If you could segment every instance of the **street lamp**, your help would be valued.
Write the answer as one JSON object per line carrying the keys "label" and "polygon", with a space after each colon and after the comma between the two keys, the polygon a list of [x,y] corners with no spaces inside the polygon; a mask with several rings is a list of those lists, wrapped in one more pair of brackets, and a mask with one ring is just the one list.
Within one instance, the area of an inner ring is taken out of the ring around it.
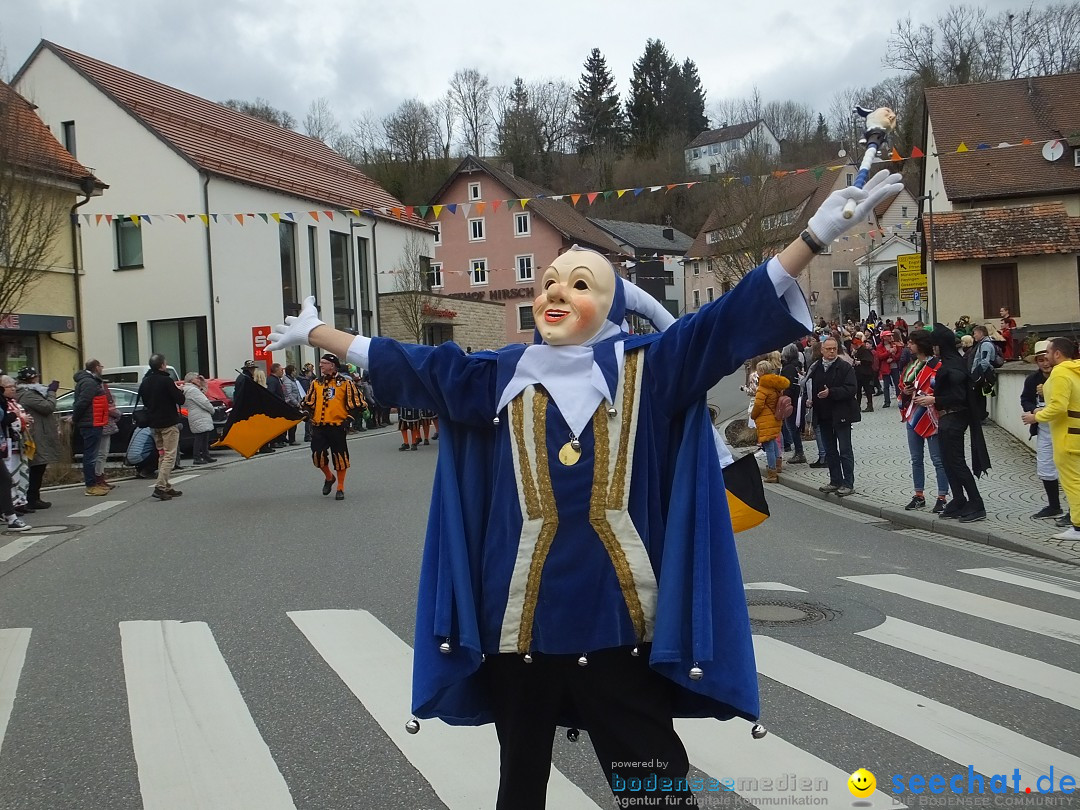
{"label": "street lamp", "polygon": [[929,250],[926,255],[926,259],[928,278],[928,299],[927,304],[930,324],[936,323],[936,291],[934,269],[934,245],[932,225],[933,211],[933,195],[929,193],[916,198],[917,202],[927,201],[928,205],[927,236],[924,240],[924,249],[928,244]]}

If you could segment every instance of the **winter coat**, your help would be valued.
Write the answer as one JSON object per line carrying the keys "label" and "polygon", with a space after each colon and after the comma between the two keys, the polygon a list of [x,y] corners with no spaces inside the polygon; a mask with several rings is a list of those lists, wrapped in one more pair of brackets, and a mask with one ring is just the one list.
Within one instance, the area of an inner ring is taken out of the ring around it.
{"label": "winter coat", "polygon": [[[1050,375],[1043,373],[1042,369],[1038,369],[1026,377],[1020,397],[1021,411],[1028,413],[1032,412],[1039,407],[1046,401],[1044,396],[1040,396],[1037,389],[1039,385],[1044,385]],[[1029,425],[1030,436],[1035,437],[1038,432],[1038,424]]]}
{"label": "winter coat", "polygon": [[300,402],[304,399],[306,392],[301,389],[299,382],[294,378],[286,374],[281,379],[283,388],[285,401],[289,404],[295,407],[299,407]]}
{"label": "winter coat", "polygon": [[874,355],[879,359],[879,371],[880,379],[890,375],[894,369],[899,370],[899,365],[903,348],[900,344],[894,341],[888,346],[883,342],[874,349]]}
{"label": "winter coat", "polygon": [[[808,374],[811,382],[810,393],[815,423],[828,422],[834,425],[859,422],[861,418],[857,393],[858,388],[853,365],[838,358],[827,370],[823,362],[816,364]],[[829,397],[818,399],[818,395],[826,386],[829,390]]]}
{"label": "winter coat", "polygon": [[108,421],[108,404],[101,378],[84,369],[76,373],[73,377],[75,384],[72,417],[72,423],[76,428],[89,427],[103,427]]}
{"label": "winter coat", "polygon": [[786,394],[791,382],[787,378],[777,374],[766,374],[759,378],[754,404],[751,413],[757,427],[758,439],[759,443],[764,443],[775,440],[777,436],[781,433],[782,425],[775,415],[775,409],[780,395]]}
{"label": "winter coat", "polygon": [[285,400],[285,394],[282,379],[274,375],[269,375],[267,379],[266,387],[269,392],[280,399]]}
{"label": "winter coat", "polygon": [[184,394],[175,384],[171,376],[165,371],[148,370],[140,385],[138,394],[147,411],[148,427],[160,429],[174,426],[180,423],[179,407],[184,404]]}
{"label": "winter coat", "polygon": [[873,350],[864,343],[853,350],[853,357],[858,363],[855,367],[856,378],[861,382],[868,382],[873,380],[877,377],[877,373],[874,369],[874,355]]}
{"label": "winter coat", "polygon": [[209,432],[214,429],[213,421],[214,407],[201,389],[195,384],[188,382],[183,386],[183,393],[188,414],[189,429],[192,434],[200,434]]}
{"label": "winter coat", "polygon": [[30,434],[36,445],[36,453],[30,464],[34,466],[60,462],[62,458],[58,420],[55,415],[56,393],[39,384],[17,386],[16,400],[33,418]]}

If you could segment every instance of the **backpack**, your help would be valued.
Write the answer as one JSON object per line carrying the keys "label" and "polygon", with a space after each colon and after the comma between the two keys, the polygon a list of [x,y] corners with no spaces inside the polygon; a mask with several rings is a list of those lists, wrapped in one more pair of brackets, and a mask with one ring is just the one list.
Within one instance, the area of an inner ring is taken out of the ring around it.
{"label": "backpack", "polygon": [[990,362],[992,368],[1001,368],[1005,362],[1001,346],[996,343],[994,345],[995,353]]}
{"label": "backpack", "polygon": [[779,422],[783,423],[786,419],[792,415],[794,411],[792,400],[786,393],[781,393],[777,398],[773,412]]}

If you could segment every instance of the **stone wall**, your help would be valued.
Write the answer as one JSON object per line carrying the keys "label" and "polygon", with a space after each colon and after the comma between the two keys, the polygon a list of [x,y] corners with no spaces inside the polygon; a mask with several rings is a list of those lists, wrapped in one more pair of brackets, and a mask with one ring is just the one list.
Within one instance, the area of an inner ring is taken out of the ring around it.
{"label": "stone wall", "polygon": [[991,418],[995,423],[1015,437],[1033,452],[1035,442],[1029,442],[1029,429],[1021,420],[1022,410],[1020,404],[1020,398],[1025,378],[1038,368],[1034,364],[1016,361],[1007,363],[998,370],[998,378],[997,395],[987,399],[987,407]]}
{"label": "stone wall", "polygon": [[[506,344],[504,304],[500,302],[482,301],[454,298],[444,295],[428,294],[430,312],[426,320],[429,324],[445,327],[449,333],[449,337],[463,349],[470,347],[475,350],[500,348]],[[416,340],[405,327],[399,314],[390,303],[391,299],[411,293],[388,293],[379,296],[379,322],[382,326],[382,336],[409,342]]]}

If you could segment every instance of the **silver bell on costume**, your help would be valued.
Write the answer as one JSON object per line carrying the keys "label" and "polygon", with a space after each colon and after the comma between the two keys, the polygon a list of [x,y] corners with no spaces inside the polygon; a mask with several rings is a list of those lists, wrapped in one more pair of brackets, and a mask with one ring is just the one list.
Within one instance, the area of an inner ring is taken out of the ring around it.
{"label": "silver bell on costume", "polygon": [[414,717],[405,723],[405,728],[408,733],[414,735],[418,733],[420,729],[420,722]]}
{"label": "silver bell on costume", "polygon": [[700,681],[703,677],[704,674],[702,668],[696,665],[690,669],[689,674],[690,679],[696,681]]}
{"label": "silver bell on costume", "polygon": [[631,651],[631,655],[634,657],[639,657],[640,653],[640,649],[636,646],[634,647],[633,647]]}
{"label": "silver bell on costume", "polygon": [[588,660],[586,655],[582,654],[577,660],[577,664],[582,667],[588,666]]}
{"label": "silver bell on costume", "polygon": [[566,734],[567,740],[571,742],[577,742],[579,738],[580,734],[579,729],[575,728],[568,728]]}
{"label": "silver bell on costume", "polygon": [[571,439],[570,443],[571,447],[574,451],[580,451],[581,447],[581,444],[578,438],[576,436]]}
{"label": "silver bell on costume", "polygon": [[614,417],[617,415],[617,411],[615,407],[613,405],[608,408],[607,412],[609,417]]}
{"label": "silver bell on costume", "polygon": [[526,664],[530,664],[533,662],[533,658],[530,653],[529,655],[527,652],[524,656],[524,661]]}
{"label": "silver bell on costume", "polygon": [[499,416],[495,416],[492,421],[492,424],[496,426],[500,425],[500,420]]}
{"label": "silver bell on costume", "polygon": [[754,724],[751,730],[751,734],[754,739],[760,739],[764,738],[768,734],[767,729],[763,725],[759,724]]}
{"label": "silver bell on costume", "polygon": [[439,645],[439,649],[440,653],[445,654],[451,654],[452,648],[448,638]]}

